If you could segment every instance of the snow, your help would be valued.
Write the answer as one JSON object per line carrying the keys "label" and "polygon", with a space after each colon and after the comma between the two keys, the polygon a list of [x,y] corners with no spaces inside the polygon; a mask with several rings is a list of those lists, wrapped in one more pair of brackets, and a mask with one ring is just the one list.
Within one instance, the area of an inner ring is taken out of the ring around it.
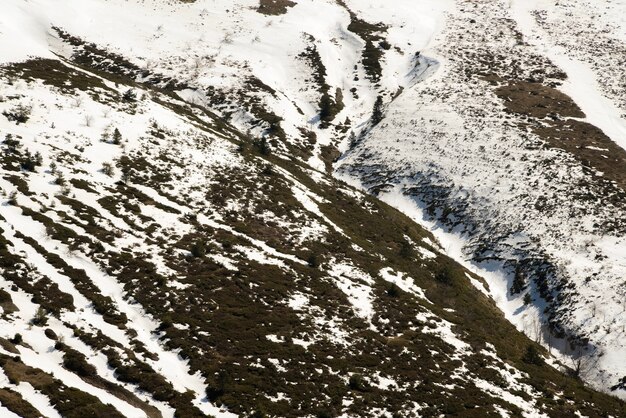
{"label": "snow", "polygon": [[328,262],[331,266],[329,273],[333,278],[337,286],[347,297],[357,315],[369,322],[372,328],[371,320],[374,314],[372,289],[369,285],[373,284],[373,279],[368,274],[349,264],[332,261]]}
{"label": "snow", "polygon": [[311,345],[315,342],[313,341],[309,341],[299,338],[292,338],[292,343],[296,345],[302,346],[305,350]]}
{"label": "snow", "polygon": [[379,275],[385,280],[396,285],[405,292],[413,294],[419,298],[428,302],[432,304],[432,303],[426,296],[423,289],[418,286],[414,284],[414,280],[410,277],[404,273],[400,272],[394,273],[391,268],[384,268],[380,270]]}
{"label": "snow", "polygon": [[0,415],[1,413],[3,417],[10,418],[20,418],[19,415],[17,415],[10,411],[6,408],[4,406],[0,406]]}
{"label": "snow", "polygon": [[[336,120],[350,119],[355,133],[366,127],[372,104],[378,94],[387,96],[406,89],[387,109],[387,117],[360,148],[401,180],[378,196],[433,232],[439,243],[422,240],[433,249],[443,248],[447,254],[487,281],[489,290],[469,273],[466,278],[483,293],[493,298],[509,320],[528,333],[528,321],[539,320],[542,306],[527,307],[508,293],[511,279],[498,261],[473,262],[468,248],[476,242],[460,228],[451,231],[427,215],[423,202],[406,194],[420,174],[431,170],[441,175],[433,180],[436,186],[454,185],[455,198],[468,202],[476,217],[525,227],[532,222],[506,210],[521,207],[537,226],[534,230],[512,233],[502,242],[517,249],[539,236],[548,253],[562,263],[563,270],[575,278],[598,272],[612,278],[624,277],[626,240],[618,236],[598,236],[592,232],[593,216],[571,220],[564,211],[550,219],[536,220],[531,201],[516,200],[517,195],[537,196],[537,190],[551,183],[570,185],[584,178],[568,159],[554,151],[544,151],[556,161],[553,168],[529,179],[521,173],[538,168],[531,164],[515,163],[510,171],[504,170],[507,163],[540,154],[525,151],[522,145],[527,138],[502,124],[502,108],[493,97],[464,97],[463,86],[455,85],[453,61],[445,46],[450,20],[466,18],[453,0],[396,1],[390,8],[388,2],[346,0],[347,5],[369,21],[388,24],[387,39],[395,47],[385,54],[383,78],[377,86],[367,80],[359,57],[364,42],[346,29],[350,15],[336,3],[302,0],[283,16],[264,16],[254,12],[255,0],[199,0],[191,3],[151,1],[99,0],[4,0],[0,17],[0,62],[22,61],[32,56],[68,55],[50,28],[54,25],[124,55],[143,68],[151,68],[189,82],[194,87],[176,93],[188,102],[208,104],[207,87],[220,87],[237,104],[245,77],[254,76],[279,92],[274,96],[246,91],[282,118],[288,141],[298,142],[298,127],[306,127],[318,135],[309,173],[316,181],[324,182],[324,165],[317,156],[321,147],[332,143],[346,150],[346,138],[318,126],[317,88],[307,80],[306,62],[295,58],[310,42],[301,33],[310,34],[326,69],[326,84],[343,90],[345,106]],[[30,124],[17,126],[0,119],[0,129],[21,135],[31,150],[43,152],[46,166],[59,155],[50,148],[75,153],[75,147],[83,147],[80,162],[58,169],[69,177],[93,180],[99,194],[119,180],[119,171],[111,178],[100,172],[102,165],[120,157],[125,150],[93,140],[113,124],[122,127],[126,150],[139,149],[151,118],[171,130],[188,133],[188,140],[175,145],[175,152],[197,165],[198,172],[188,174],[189,184],[206,187],[205,172],[211,168],[243,165],[233,148],[210,132],[210,150],[196,153],[190,142],[207,138],[165,107],[145,101],[133,117],[92,100],[82,92],[72,99],[38,83],[29,84],[19,81],[2,95],[28,93],[22,102],[34,105]],[[626,148],[626,125],[619,97],[606,92],[610,74],[598,59],[569,50],[537,21],[534,10],[547,8],[553,2],[510,0],[506,9],[533,46],[565,71],[570,77],[560,89],[572,97],[585,113],[587,121],[599,127],[619,145]],[[84,269],[103,294],[111,296],[143,344],[160,358],[149,362],[179,390],[192,389],[196,405],[209,415],[234,416],[207,403],[203,377],[190,373],[187,363],[174,352],[166,350],[152,333],[159,325],[141,307],[126,300],[122,285],[89,260],[46,236],[43,226],[22,215],[18,209],[4,204],[0,212],[9,224],[77,268]],[[92,329],[100,329],[108,336],[128,347],[130,339],[119,329],[104,322],[72,284],[31,247],[14,236],[13,228],[5,228],[5,237],[29,256],[29,262],[74,298],[76,312],[64,312],[61,319]],[[618,325],[624,322],[623,305],[607,297],[596,318],[585,324],[592,305],[581,303],[568,320],[585,331],[600,323],[609,323],[609,331],[601,330],[593,336],[603,344],[602,367],[623,375],[626,352]],[[330,279],[342,291],[358,316],[370,324],[375,313],[371,287],[375,279],[349,263],[330,260]],[[246,259],[287,269],[290,262],[305,265],[304,261],[229,227],[218,214],[197,214],[199,224],[227,231],[247,242],[234,248]],[[325,201],[280,168],[305,216],[315,220],[302,227],[300,243],[321,237],[330,229],[343,233],[319,208]],[[313,317],[319,334],[292,339],[305,348],[334,330],[333,343],[349,345],[349,336],[337,318],[325,319],[304,293],[295,292],[284,302],[301,316]],[[124,220],[117,218],[96,202],[96,194],[74,189],[77,200],[88,202],[110,226],[122,234],[116,245],[148,247]],[[30,331],[26,336],[36,350],[25,350],[24,361],[49,364],[48,370],[74,384],[92,390],[60,369],[58,354],[48,354],[50,342]],[[61,188],[50,184],[53,176],[46,172],[30,175],[28,185],[40,200],[19,196],[19,204],[43,212],[43,196],[54,196]],[[377,275],[430,304],[422,289],[405,273],[383,267]],[[140,211],[180,235],[192,229],[175,215],[144,204]],[[460,354],[469,350],[447,321],[436,321],[437,327],[423,329],[451,343]],[[532,404],[486,382],[477,382],[483,389],[522,406],[527,416],[538,416]],[[188,214],[195,213],[152,187],[132,185],[155,201]],[[11,292],[20,309],[18,326],[24,326],[37,309],[24,294]],[[596,300],[612,289],[604,283],[594,282],[584,287],[584,301]],[[563,227],[576,243],[591,241],[591,245],[574,248],[550,232],[555,225]],[[127,416],[143,416],[141,412],[99,391],[97,396],[110,401]],[[624,40],[624,14],[614,13],[601,19],[622,29],[610,35]],[[245,132],[255,117],[238,108],[232,122]],[[235,272],[241,260],[210,253],[207,257]],[[471,100],[488,115],[477,120],[458,108]],[[20,386],[47,416],[55,416],[43,397]],[[340,171],[338,176],[362,188],[360,173]],[[415,243],[416,251],[426,260],[438,257],[433,251]],[[158,253],[153,258],[160,272],[170,272]],[[11,192],[15,187],[3,178],[0,182],[3,191]],[[89,349],[72,340],[71,344],[97,360]],[[391,379],[379,376],[380,387],[392,387]],[[55,323],[56,332],[69,336],[63,325]],[[511,158],[502,157],[505,137]],[[171,280],[170,287],[182,289],[187,285]],[[229,201],[228,209],[243,211],[241,206]],[[592,259],[596,252],[607,258],[603,263]],[[275,335],[267,335],[268,340],[285,343]],[[506,191],[515,186],[523,190],[517,194]],[[250,131],[253,135],[263,135],[260,127]],[[97,369],[106,375],[102,358]],[[423,319],[430,322],[434,316],[424,313]],[[337,166],[353,162],[349,156]],[[347,94],[353,86],[359,95]],[[576,0],[576,10],[585,10]],[[71,226],[79,234],[86,232]]]}
{"label": "snow", "polygon": [[229,270],[235,271],[239,270],[238,269],[235,262],[231,259],[222,255],[223,254],[208,254],[210,255],[206,255],[213,260]]}
{"label": "snow", "polygon": [[541,413],[535,405],[519,396],[515,395],[508,391],[480,378],[476,378],[473,383],[479,388],[491,393],[508,402],[521,408],[523,412],[523,417],[534,418],[547,418],[549,417],[546,413]]}
{"label": "snow", "polygon": [[471,283],[475,287],[479,290],[484,294],[488,296],[489,296],[489,293],[484,283],[482,283],[476,279],[471,275],[467,273],[466,272],[466,276]]}
{"label": "snow", "polygon": [[282,343],[286,342],[284,340],[277,337],[277,336],[273,334],[269,334],[265,336],[265,337],[269,340],[276,343]]}
{"label": "snow", "polygon": [[282,400],[289,400],[285,393],[279,391],[275,397],[269,396],[267,397],[273,402],[278,402]]}
{"label": "snow", "polygon": [[381,376],[379,372],[376,378],[376,383],[373,385],[383,390],[389,390],[390,388],[393,389],[398,386],[396,381],[393,379],[387,377]]}
{"label": "snow", "polygon": [[285,263],[282,260],[275,258],[269,256],[263,252],[251,247],[235,246],[234,248],[243,254],[248,260],[252,260],[257,262],[261,264],[274,265],[281,267],[286,267]]}
{"label": "snow", "polygon": [[[50,57],[52,55],[48,48],[48,43],[46,33],[47,29],[47,23],[44,19],[41,13],[37,13],[35,8],[18,0],[8,0],[3,2],[2,9],[0,16],[0,61],[5,62],[18,62],[34,56]],[[19,42],[15,41],[19,38]]]}
{"label": "snow", "polygon": [[301,293],[294,293],[288,302],[288,306],[293,309],[296,310],[301,310],[306,306],[308,305],[309,301],[309,297]]}
{"label": "snow", "polygon": [[[322,213],[317,205],[314,200],[316,196],[315,196],[308,192],[303,187],[292,186],[292,192],[294,196],[306,210],[320,217],[323,221],[331,226],[338,232],[345,235],[343,231],[335,224],[331,221]],[[321,231],[324,231],[324,228],[321,224],[320,227]]]}
{"label": "snow", "polygon": [[437,257],[437,255],[431,251],[425,248],[420,246],[421,247],[417,247],[417,250],[424,258],[429,259],[433,259]]}

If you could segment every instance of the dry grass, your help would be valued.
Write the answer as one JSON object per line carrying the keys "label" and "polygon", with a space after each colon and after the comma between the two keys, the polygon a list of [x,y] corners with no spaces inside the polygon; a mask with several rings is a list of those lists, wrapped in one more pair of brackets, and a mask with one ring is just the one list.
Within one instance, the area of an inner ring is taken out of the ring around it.
{"label": "dry grass", "polygon": [[[551,146],[562,149],[573,155],[586,166],[595,169],[596,175],[616,182],[622,189],[626,191],[626,151],[615,143],[594,125],[573,118],[584,118],[585,115],[570,97],[556,89],[541,83],[520,81],[511,81],[505,85],[497,88],[496,93],[502,100],[507,110],[514,114],[523,115],[529,118],[528,125],[531,129]],[[624,198],[623,194],[617,197]]]}

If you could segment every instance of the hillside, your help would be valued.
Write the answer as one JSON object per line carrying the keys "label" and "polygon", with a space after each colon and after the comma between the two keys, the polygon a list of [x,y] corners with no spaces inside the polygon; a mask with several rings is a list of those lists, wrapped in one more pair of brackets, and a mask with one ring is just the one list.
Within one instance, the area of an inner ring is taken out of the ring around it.
{"label": "hillside", "polygon": [[[623,383],[624,325],[621,242],[622,187],[619,167],[599,173],[601,160],[583,156],[585,147],[571,148],[561,132],[592,132],[594,139],[576,138],[586,147],[609,147],[611,158],[622,158],[615,131],[607,132],[565,88],[569,76],[525,41],[515,48],[519,63],[501,63],[511,40],[522,36],[499,3],[471,10],[450,2],[400,2],[391,9],[380,2],[322,1],[139,1],[65,0],[58,2],[9,0],[0,5],[0,137],[2,141],[0,227],[0,415],[9,417],[380,416],[398,417],[435,416],[617,417],[626,415]],[[618,103],[620,87],[603,83],[602,98]],[[597,73],[610,78],[616,69],[599,61]],[[481,50],[475,36],[502,39]],[[542,97],[538,104],[515,96],[530,93]],[[487,18],[507,21],[496,29]],[[580,61],[592,54],[581,49]]]}
{"label": "hillside", "polygon": [[[387,109],[385,119],[342,159],[341,171],[355,176],[384,200],[406,206],[413,200],[420,208],[411,209],[417,217],[436,221],[433,227],[463,242],[457,253],[465,255],[479,270],[499,272],[493,282],[505,284],[497,296],[509,319],[530,334],[535,334],[530,317],[543,316],[544,326],[538,338],[567,355],[592,357],[596,360],[584,378],[624,398],[623,383],[626,352],[625,237],[626,219],[625,168],[626,121],[620,108],[624,102],[624,74],[619,64],[612,62],[626,59],[619,28],[598,18],[590,25],[584,2],[568,5],[570,30],[558,38],[562,46],[551,48],[549,32],[543,35],[537,27],[558,30],[547,23],[565,14],[559,7],[533,8],[514,1],[511,8],[504,2],[455,11],[432,52],[442,64],[432,76],[395,100]],[[576,28],[596,30],[594,55],[573,47],[582,35]]]}

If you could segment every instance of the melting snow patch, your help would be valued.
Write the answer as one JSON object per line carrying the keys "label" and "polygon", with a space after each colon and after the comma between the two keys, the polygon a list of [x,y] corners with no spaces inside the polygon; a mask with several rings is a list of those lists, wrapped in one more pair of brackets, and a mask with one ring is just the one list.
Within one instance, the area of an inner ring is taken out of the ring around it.
{"label": "melting snow patch", "polygon": [[418,246],[417,249],[418,252],[425,258],[429,259],[433,259],[437,257],[437,255],[423,247]]}
{"label": "melting snow patch", "polygon": [[262,252],[254,248],[250,247],[238,246],[233,247],[246,256],[250,260],[258,262],[262,264],[272,265],[276,265],[280,267],[286,267],[283,261],[275,258],[271,258]]}
{"label": "melting snow patch", "polygon": [[345,294],[352,305],[356,314],[360,317],[371,323],[371,319],[374,314],[372,290],[370,286],[374,281],[368,274],[349,264],[337,263],[330,269],[329,273],[335,280],[336,285]]}
{"label": "melting snow patch", "polygon": [[270,341],[277,343],[284,343],[285,341],[285,340],[273,334],[269,334],[271,335],[266,335],[266,339],[267,339]]}
{"label": "melting snow patch", "polygon": [[425,238],[422,238],[422,241],[427,244],[433,248],[435,248],[442,249],[442,248],[438,243],[434,242],[427,237],[423,237]]}
{"label": "melting snow patch", "polygon": [[502,418],[510,418],[510,416],[509,412],[502,407],[494,404],[493,406],[497,413],[498,412]]}
{"label": "melting snow patch", "polygon": [[459,339],[456,334],[452,330],[452,323],[435,316],[429,313],[419,313],[415,318],[429,324],[424,326],[421,331],[428,334],[434,334],[438,336],[447,343],[455,347],[457,354],[463,355],[472,351],[470,345]]}
{"label": "melting snow patch", "polygon": [[[308,191],[298,185],[294,185],[291,189],[294,196],[306,210],[318,216],[325,222],[331,226],[338,232],[345,236],[345,234],[342,229],[335,224],[322,213],[318,206],[316,202],[322,202],[322,200],[319,196],[315,195]],[[325,229],[321,224],[320,227]]]}
{"label": "melting snow patch", "polygon": [[282,400],[289,400],[285,393],[279,392],[278,392],[276,396],[273,396],[267,395],[267,397],[270,401],[274,402],[278,402]]}
{"label": "melting snow patch", "polygon": [[167,282],[167,284],[168,286],[174,288],[183,290],[190,286],[189,284],[184,284],[174,280]]}
{"label": "melting snow patch", "polygon": [[380,375],[380,372],[377,372],[371,380],[370,383],[371,385],[383,390],[395,389],[399,388],[397,382],[393,379],[386,377]]}
{"label": "melting snow patch", "polygon": [[524,411],[524,416],[540,418],[548,418],[548,415],[542,413],[537,409],[535,407],[535,402],[527,401],[521,397],[513,394],[489,382],[474,376],[472,381],[478,388],[495,395],[499,398],[519,407]]}
{"label": "melting snow patch", "polygon": [[228,270],[237,271],[238,269],[234,261],[227,257],[221,254],[210,254],[207,256]]}
{"label": "melting snow patch", "polygon": [[489,297],[491,296],[485,287],[485,285],[467,273],[465,273],[466,276],[469,280],[472,285],[484,294]]}
{"label": "melting snow patch", "polygon": [[268,361],[273,364],[277,371],[283,373],[287,372],[288,370],[279,363],[281,363],[279,359],[271,358],[269,358]]}
{"label": "melting snow patch", "polygon": [[293,343],[297,345],[299,345],[305,348],[306,350],[314,342],[310,341],[306,341],[302,339],[296,338],[292,338]]}
{"label": "melting snow patch", "polygon": [[385,280],[389,282],[394,284],[404,291],[415,295],[421,299],[425,300],[432,304],[432,303],[426,296],[423,289],[414,284],[414,280],[408,276],[405,277],[405,273],[399,272],[394,274],[393,269],[389,268],[384,268],[380,270],[379,275]]}
{"label": "melting snow patch", "polygon": [[295,310],[302,310],[304,307],[308,305],[309,301],[309,297],[303,294],[298,292],[298,293],[293,294],[291,298],[289,299],[288,304],[289,307]]}

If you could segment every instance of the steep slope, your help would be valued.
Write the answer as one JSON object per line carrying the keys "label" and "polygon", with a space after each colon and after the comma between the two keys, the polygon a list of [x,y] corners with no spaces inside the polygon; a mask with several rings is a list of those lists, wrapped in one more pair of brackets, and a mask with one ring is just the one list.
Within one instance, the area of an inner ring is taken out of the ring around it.
{"label": "steep slope", "polygon": [[[387,110],[385,122],[377,127],[342,162],[342,172],[356,174],[367,187],[392,199],[399,193],[422,204],[428,217],[437,219],[443,229],[451,229],[467,243],[463,251],[480,267],[503,270],[510,291],[499,294],[503,303],[510,311],[509,318],[533,334],[524,317],[534,315],[531,300],[548,321],[540,336],[544,343],[591,364],[583,377],[622,397],[626,355],[625,332],[626,315],[624,275],[626,197],[624,135],[626,123],[613,103],[623,104],[623,71],[617,62],[625,60],[622,38],[600,19],[587,29],[600,31],[598,38],[582,34],[575,29],[588,26],[579,2],[568,6],[577,18],[566,21],[577,37],[559,36],[560,49],[551,49],[550,40],[543,41],[535,26],[557,30],[546,15],[563,13],[560,5],[536,10],[525,3],[482,2],[453,11],[433,53],[446,64],[425,82],[402,94]],[[599,49],[612,57],[604,61],[599,54],[588,65],[585,50],[566,48],[582,37],[592,38],[595,45],[616,43],[615,47]],[[597,79],[585,79],[587,65],[598,73]],[[520,31],[520,27],[533,34],[530,45]],[[528,23],[533,15],[537,23]]]}
{"label": "steep slope", "polygon": [[[145,85],[121,84],[58,60],[33,60],[3,68],[3,109],[28,109],[20,120],[3,119],[3,188],[6,198],[2,207],[3,312],[2,331],[3,406],[21,415],[32,406],[45,414],[68,416],[100,414],[101,403],[111,405],[106,416],[186,416],[248,414],[280,416],[325,415],[371,416],[385,414],[436,416],[441,413],[480,416],[505,413],[533,415],[576,412],[592,417],[607,412],[618,416],[625,407],[614,399],[593,392],[544,363],[542,350],[515,330],[470,281],[477,279],[440,252],[431,235],[393,209],[297,162],[273,156],[210,114]],[[4,400],[12,395],[20,407]]]}
{"label": "steep slope", "polygon": [[[400,212],[314,168],[324,169],[352,125],[366,122],[377,96],[396,94],[431,73],[436,64],[411,50],[410,28],[376,25],[367,12],[334,2],[247,2],[103,2],[90,0],[59,3],[7,1],[6,9],[21,26],[3,25],[0,40],[5,46],[20,33],[27,41],[22,49],[8,49],[0,73],[0,131],[2,139],[1,269],[0,401],[2,414],[24,416],[430,416],[620,416],[626,412],[623,402],[585,387],[539,346],[517,331],[497,309],[483,280],[446,256],[432,235]],[[431,31],[443,9],[420,15],[407,5],[403,19],[421,19]],[[319,25],[319,12],[333,17],[327,27]],[[196,55],[214,49],[216,56]]]}

